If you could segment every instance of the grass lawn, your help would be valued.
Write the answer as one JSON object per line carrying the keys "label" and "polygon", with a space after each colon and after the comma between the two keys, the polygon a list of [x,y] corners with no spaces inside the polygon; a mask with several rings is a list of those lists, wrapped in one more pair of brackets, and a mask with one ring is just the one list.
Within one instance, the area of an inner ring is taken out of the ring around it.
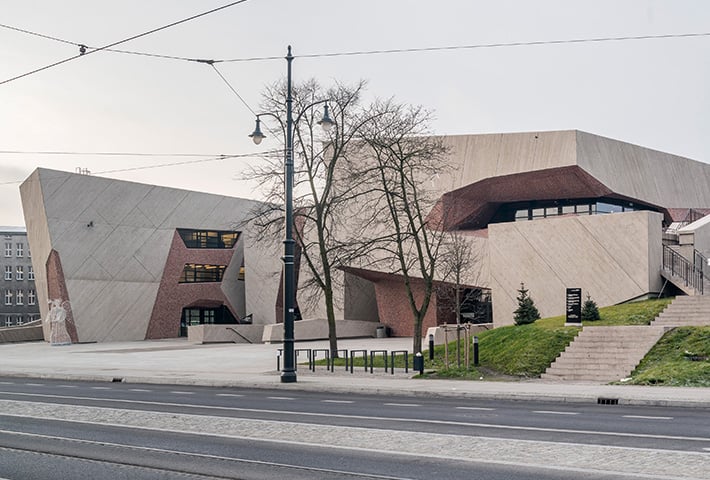
{"label": "grass lawn", "polygon": [[633,373],[631,381],[626,383],[641,385],[694,386],[710,387],[710,327],[681,327],[668,332],[651,350]]}
{"label": "grass lawn", "polygon": [[[521,380],[539,377],[581,330],[577,327],[564,327],[564,315],[539,320],[531,325],[502,327],[479,333],[479,366],[466,368],[464,350],[465,346],[462,339],[460,350],[461,366],[458,367],[456,341],[449,343],[447,365],[444,345],[435,346],[434,360],[430,362],[428,350],[424,352],[425,364],[424,378],[454,378],[464,380]],[[693,328],[685,327],[668,332],[649,353],[632,375],[632,380],[626,384],[688,386],[710,386],[710,338],[710,327]],[[584,321],[584,326],[648,325],[673,299],[664,298],[599,308],[601,320],[590,322]],[[381,355],[376,361],[375,368],[384,368]],[[398,369],[403,366],[403,357],[397,360]],[[362,368],[362,358],[355,362]],[[337,364],[344,365],[344,360],[336,360]],[[409,361],[411,366],[412,358],[410,354]]]}

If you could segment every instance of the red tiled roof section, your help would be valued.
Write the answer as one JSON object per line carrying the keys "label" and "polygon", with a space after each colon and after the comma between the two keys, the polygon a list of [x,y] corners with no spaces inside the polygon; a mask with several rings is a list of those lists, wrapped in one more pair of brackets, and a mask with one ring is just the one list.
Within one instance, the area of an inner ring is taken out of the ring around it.
{"label": "red tiled roof section", "polygon": [[485,228],[501,204],[524,201],[585,198],[608,196],[614,192],[597,180],[579,166],[561,167],[502,176],[485,179],[444,194],[430,214],[433,223],[440,221],[435,217],[445,213],[444,228],[449,231],[464,225],[467,228]]}

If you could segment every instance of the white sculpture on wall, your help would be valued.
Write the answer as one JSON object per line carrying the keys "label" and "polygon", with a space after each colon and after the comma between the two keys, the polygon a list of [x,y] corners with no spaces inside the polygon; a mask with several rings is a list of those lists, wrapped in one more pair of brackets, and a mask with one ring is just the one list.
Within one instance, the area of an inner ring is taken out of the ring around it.
{"label": "white sculpture on wall", "polygon": [[72,342],[66,326],[66,319],[67,315],[64,305],[70,303],[67,301],[63,301],[60,299],[49,300],[50,306],[48,317],[46,320],[50,327],[50,344],[53,346],[66,345],[70,345]]}

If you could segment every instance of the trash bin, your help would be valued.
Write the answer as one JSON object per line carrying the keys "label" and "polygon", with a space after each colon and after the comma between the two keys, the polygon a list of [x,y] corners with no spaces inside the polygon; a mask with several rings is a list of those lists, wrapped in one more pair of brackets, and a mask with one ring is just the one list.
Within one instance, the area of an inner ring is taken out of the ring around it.
{"label": "trash bin", "polygon": [[386,338],[387,336],[387,331],[385,326],[378,326],[376,329],[376,338]]}

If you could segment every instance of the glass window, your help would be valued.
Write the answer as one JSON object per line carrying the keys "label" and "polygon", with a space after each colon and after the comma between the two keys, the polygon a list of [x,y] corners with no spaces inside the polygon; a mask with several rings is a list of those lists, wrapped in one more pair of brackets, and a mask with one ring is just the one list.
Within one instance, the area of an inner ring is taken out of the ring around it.
{"label": "glass window", "polygon": [[591,205],[587,204],[583,204],[581,205],[576,205],[576,213],[581,214],[591,214]]}
{"label": "glass window", "polygon": [[16,256],[19,257],[23,257],[24,251],[24,247],[23,243],[16,243]]}
{"label": "glass window", "polygon": [[19,314],[16,318],[16,325],[20,326],[24,324],[23,319],[24,318],[20,315]]}
{"label": "glass window", "polygon": [[179,283],[190,283],[213,282],[221,282],[226,266],[222,265],[196,264],[185,264]]}
{"label": "glass window", "polygon": [[562,214],[571,214],[575,213],[575,206],[573,205],[562,206]]}
{"label": "glass window", "polygon": [[36,294],[35,290],[31,289],[28,292],[28,305],[36,305]]}
{"label": "glass window", "polygon": [[16,280],[23,280],[24,278],[24,270],[23,266],[17,266],[16,269]]}
{"label": "glass window", "polygon": [[28,280],[30,280],[34,281],[35,279],[35,277],[33,267],[31,264],[29,267],[28,265]]}
{"label": "glass window", "polygon": [[517,210],[515,216],[515,220],[518,221],[525,221],[529,219],[529,210],[527,209],[523,209],[521,210]]}
{"label": "glass window", "polygon": [[6,242],[5,245],[5,257],[11,257],[12,255],[12,243],[10,242]]}
{"label": "glass window", "polygon": [[238,280],[244,281],[245,279],[245,267],[241,265],[238,276]]}
{"label": "glass window", "polygon": [[532,213],[532,217],[533,219],[538,218],[543,218],[545,213],[545,212],[544,208],[536,208],[538,209],[533,209]]}
{"label": "glass window", "polygon": [[11,316],[7,315],[6,317],[5,315],[5,325],[6,327],[10,327],[12,324],[11,320]]}
{"label": "glass window", "polygon": [[29,247],[28,245],[27,252],[27,257],[30,258],[31,258],[31,252]]}
{"label": "glass window", "polygon": [[232,249],[239,236],[239,232],[229,231],[178,229],[178,232],[187,248]]}
{"label": "glass window", "polygon": [[5,305],[12,305],[12,297],[13,295],[11,290],[7,289],[6,288],[4,297],[5,303]]}
{"label": "glass window", "polygon": [[13,276],[12,266],[8,265],[5,266],[5,270],[4,279],[7,280],[12,280]]}
{"label": "glass window", "polygon": [[23,305],[24,303],[24,294],[23,290],[19,290],[19,288],[16,292],[16,305]]}
{"label": "glass window", "polygon": [[596,207],[596,212],[601,214],[602,213],[617,213],[623,211],[621,206],[608,203],[604,202],[597,202]]}

